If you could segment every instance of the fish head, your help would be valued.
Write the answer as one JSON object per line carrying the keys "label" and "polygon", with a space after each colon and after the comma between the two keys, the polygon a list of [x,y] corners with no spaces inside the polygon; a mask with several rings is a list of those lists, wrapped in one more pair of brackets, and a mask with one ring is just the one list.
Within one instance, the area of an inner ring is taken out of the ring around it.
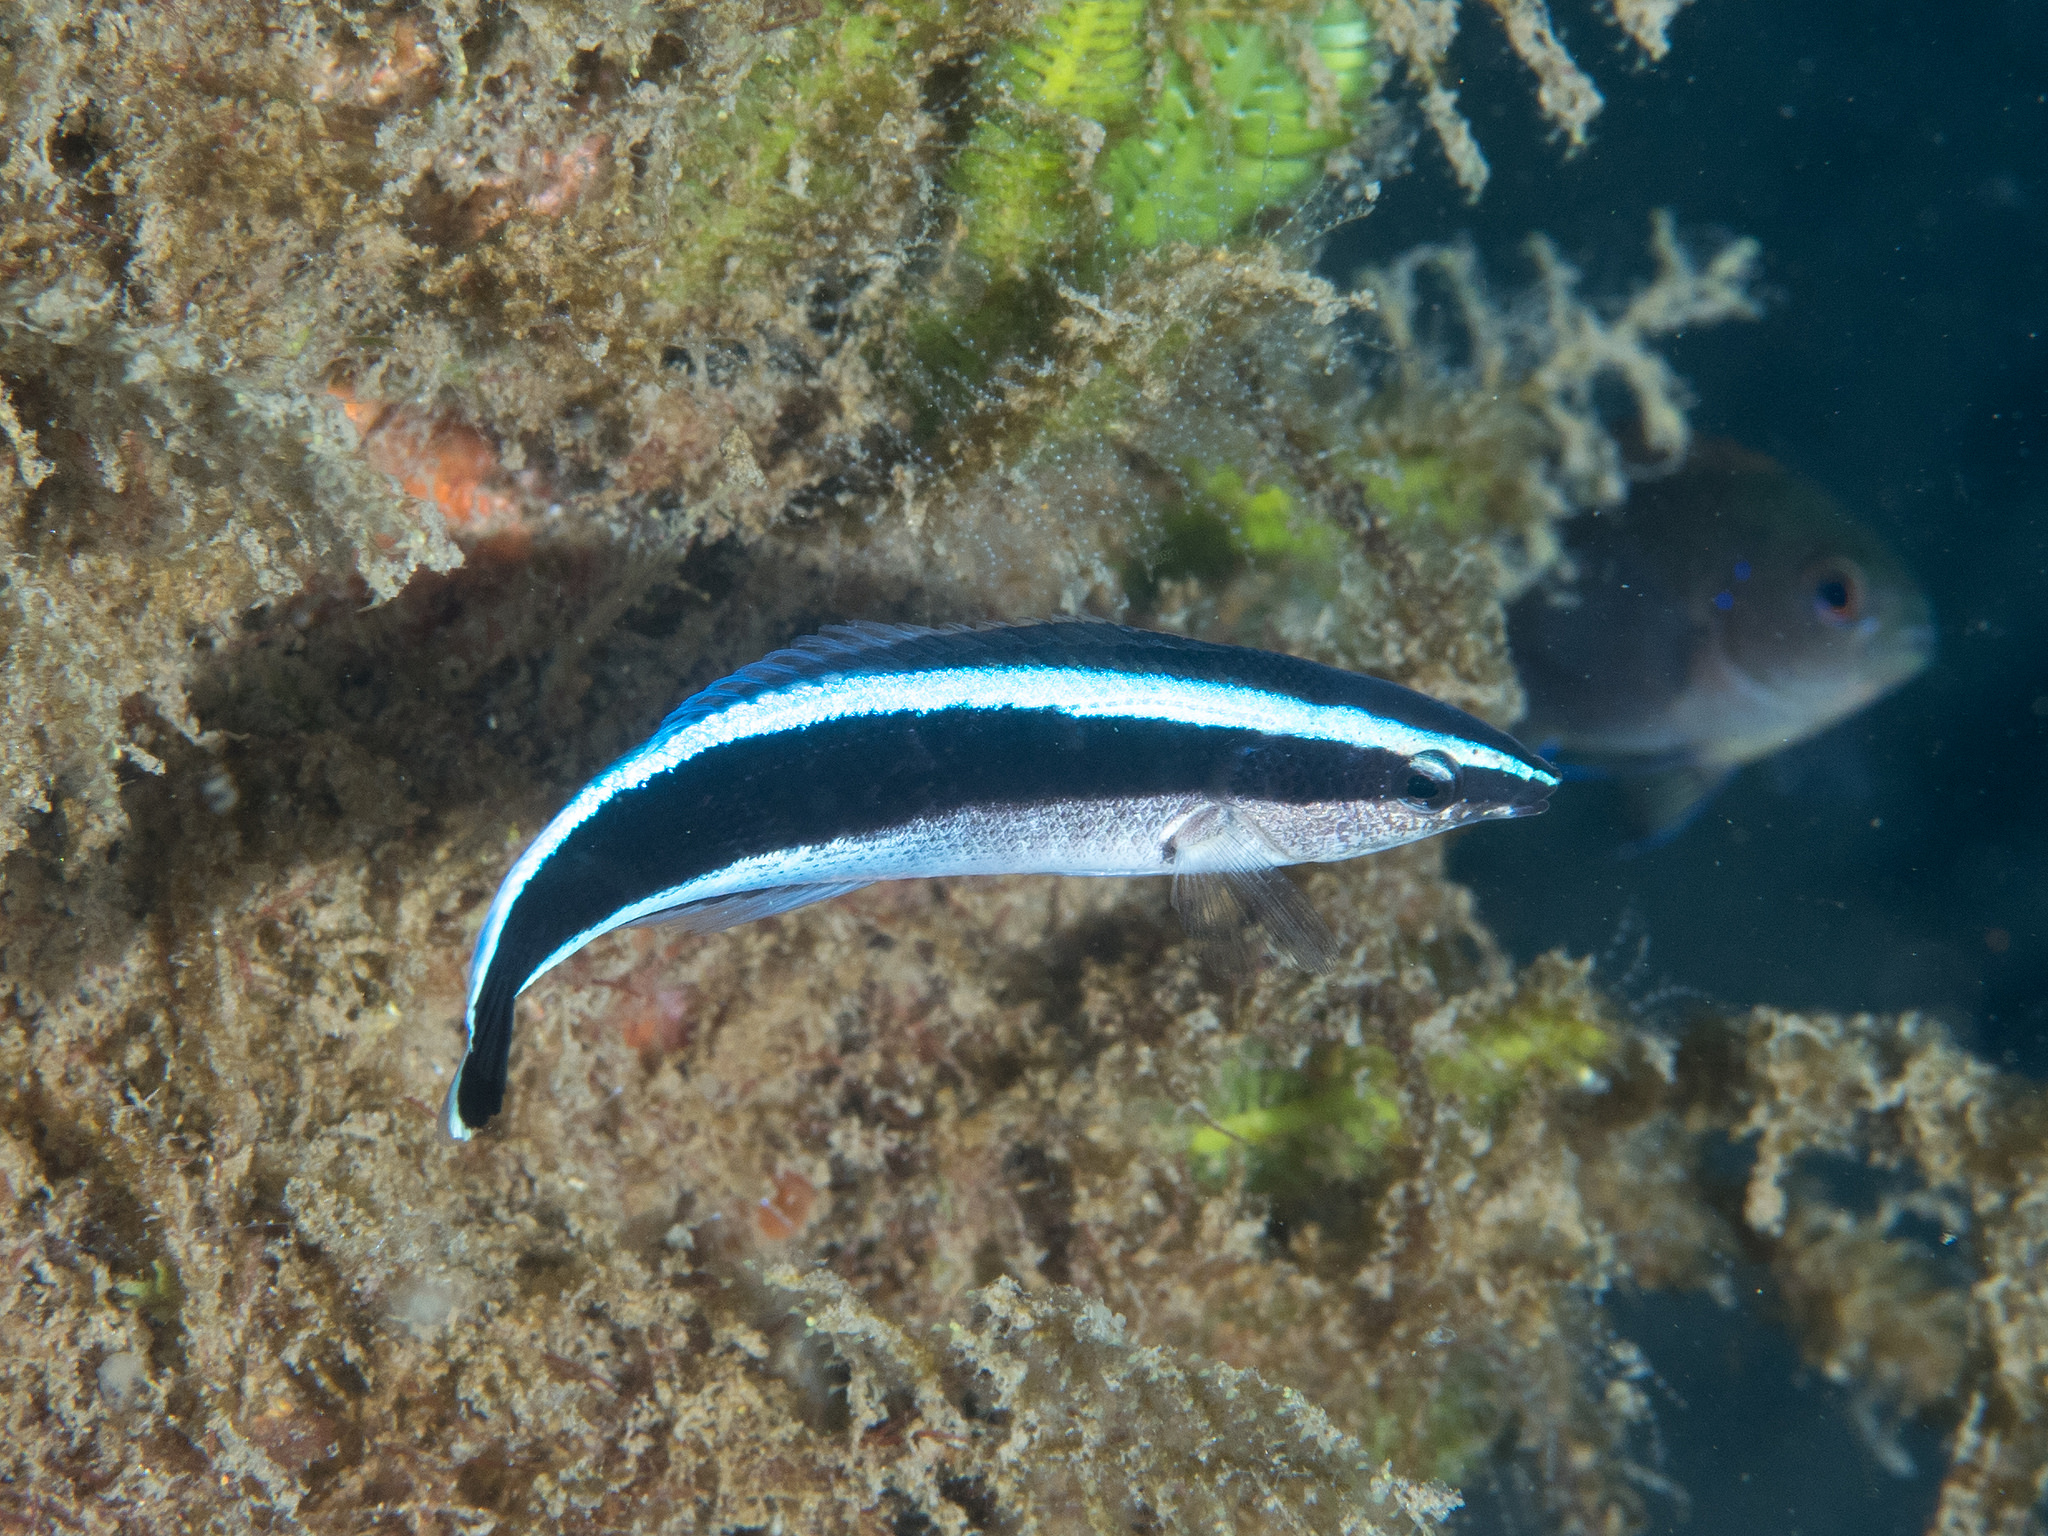
{"label": "fish head", "polygon": [[1931,604],[1906,565],[1877,534],[1844,514],[1820,489],[1761,459],[1763,467],[1733,478],[1728,515],[1720,520],[1728,540],[1695,593],[1696,610],[1716,641],[1703,655],[1708,671],[1699,681],[1718,698],[1726,717],[1723,753],[1729,761],[1747,760],[1822,731],[1907,682],[1930,663],[1936,639]]}
{"label": "fish head", "polygon": [[1377,719],[1353,742],[1264,743],[1243,753],[1233,777],[1231,796],[1288,862],[1333,862],[1411,842],[1477,822],[1525,817],[1542,812],[1560,779],[1550,765],[1505,734],[1451,706],[1401,688],[1403,719]]}
{"label": "fish head", "polygon": [[1391,823],[1403,829],[1405,842],[1477,822],[1519,818],[1542,813],[1560,781],[1552,766],[1503,734],[1482,728],[1483,737],[1466,737],[1449,749],[1432,747],[1383,766],[1373,801]]}

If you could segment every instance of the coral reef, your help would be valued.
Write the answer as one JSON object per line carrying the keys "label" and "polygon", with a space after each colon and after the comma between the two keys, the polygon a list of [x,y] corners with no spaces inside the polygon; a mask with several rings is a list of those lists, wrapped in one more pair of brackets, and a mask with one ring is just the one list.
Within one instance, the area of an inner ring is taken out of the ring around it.
{"label": "coral reef", "polygon": [[[0,431],[5,434],[0,982],[0,1527],[38,1529],[1074,1531],[1429,1529],[1469,1478],[1505,1474],[1557,1530],[1631,1529],[1657,1487],[1645,1362],[1602,1318],[1611,1287],[1715,1286],[1761,1262],[1817,1367],[1852,1386],[1880,1454],[1906,1414],[1954,1424],[1945,1530],[2031,1530],[2044,1466],[2031,1190],[2043,1148],[2041,1104],[1915,1020],[1703,1019],[1679,1047],[1614,1008],[1562,957],[1513,975],[1427,845],[1307,877],[1341,952],[1328,976],[1204,974],[1151,884],[1036,880],[895,886],[703,940],[636,931],[580,954],[527,1003],[508,1124],[462,1149],[437,1127],[473,927],[524,834],[687,691],[826,618],[1113,612],[1381,672],[1507,723],[1519,709],[1499,600],[1547,555],[1550,522],[1618,495],[1618,453],[1592,396],[1618,379],[1653,451],[1683,447],[1681,391],[1653,347],[1676,328],[1747,313],[1748,245],[1692,256],[1660,221],[1650,280],[1616,306],[1586,302],[1556,253],[1536,246],[1540,303],[1503,306],[1456,247],[1413,252],[1343,293],[1308,271],[1307,232],[1368,209],[1420,112],[1476,191],[1477,147],[1441,80],[1452,0],[1225,6],[736,0],[703,7],[40,8],[0,20]],[[1599,103],[1534,0],[1492,6],[1570,143]],[[1616,3],[1613,19],[1653,57],[1676,5]],[[1452,292],[1465,344],[1424,333],[1419,282]],[[1730,1138],[1756,1151],[1744,1194],[1709,1153]],[[1889,1182],[1866,1202],[1827,1175],[1852,1161]],[[1927,1248],[1930,1218],[1968,1251]]]}

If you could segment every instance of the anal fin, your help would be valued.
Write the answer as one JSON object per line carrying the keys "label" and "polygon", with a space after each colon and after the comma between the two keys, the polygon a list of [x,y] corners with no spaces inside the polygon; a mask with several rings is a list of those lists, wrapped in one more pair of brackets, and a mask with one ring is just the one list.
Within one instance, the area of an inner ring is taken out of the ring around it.
{"label": "anal fin", "polygon": [[841,896],[862,888],[868,881],[783,885],[739,892],[713,898],[685,902],[647,914],[623,926],[648,927],[674,924],[692,933],[711,933]]}

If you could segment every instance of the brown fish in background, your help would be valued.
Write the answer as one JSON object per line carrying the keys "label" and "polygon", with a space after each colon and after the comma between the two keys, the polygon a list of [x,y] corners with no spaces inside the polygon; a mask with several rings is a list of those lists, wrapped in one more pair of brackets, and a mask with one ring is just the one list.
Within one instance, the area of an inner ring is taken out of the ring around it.
{"label": "brown fish in background", "polygon": [[1641,826],[1652,836],[1670,836],[1734,770],[1818,733],[1913,678],[1932,658],[1935,634],[1929,603],[1911,574],[1881,539],[1845,515],[1818,486],[1729,441],[1702,440],[1677,474],[1637,484],[1621,513],[1579,517],[1566,528],[1567,561],[1509,608],[1509,640],[1529,702],[1521,738],[1565,763],[1611,772],[1629,788]]}

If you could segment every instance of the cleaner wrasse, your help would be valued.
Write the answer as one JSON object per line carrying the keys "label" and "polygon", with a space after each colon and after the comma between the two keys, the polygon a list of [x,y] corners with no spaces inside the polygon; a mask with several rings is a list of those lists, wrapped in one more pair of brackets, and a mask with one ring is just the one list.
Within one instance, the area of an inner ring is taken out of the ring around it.
{"label": "cleaner wrasse", "polygon": [[447,1129],[465,1140],[503,1107],[516,998],[542,974],[603,934],[624,926],[671,921],[704,933],[815,903],[881,880],[1028,873],[1174,876],[1174,903],[1194,938],[1228,953],[1258,924],[1287,958],[1314,970],[1328,964],[1329,935],[1280,867],[1344,860],[1481,820],[1538,813],[1559,781],[1547,765],[1501,732],[1451,706],[1382,680],[1290,657],[1089,620],[929,629],[865,624],[831,627],[705,688],[575,796],[514,863],[487,913],[472,960],[466,1014],[469,1046],[447,1100]]}

